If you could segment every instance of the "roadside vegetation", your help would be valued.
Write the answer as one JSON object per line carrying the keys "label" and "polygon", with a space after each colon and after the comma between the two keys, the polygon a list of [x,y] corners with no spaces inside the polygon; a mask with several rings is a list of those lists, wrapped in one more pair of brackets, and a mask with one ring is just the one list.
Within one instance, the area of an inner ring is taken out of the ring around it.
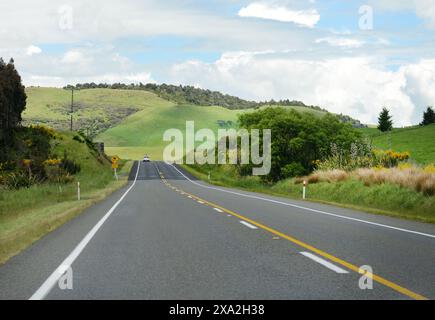
{"label": "roadside vegetation", "polygon": [[[21,116],[26,107],[26,94],[12,59],[7,65],[0,58],[0,227],[0,265],[4,262],[46,234],[80,213],[85,208],[100,200],[126,183],[131,163],[121,162],[121,180],[115,181],[112,172],[110,162],[105,154],[100,152],[89,138],[80,133],[56,131],[45,126],[37,125],[21,126]],[[77,192],[80,182],[81,197],[79,202]]]}
{"label": "roadside vegetation", "polygon": [[[373,146],[367,129],[357,130],[326,117],[317,120],[311,116],[300,114],[294,111],[273,108],[239,116],[239,124],[241,128],[254,129],[271,128],[273,133],[272,140],[272,170],[268,176],[258,177],[249,175],[253,166],[209,165],[193,165],[184,167],[197,177],[207,181],[210,175],[210,182],[217,185],[241,188],[246,190],[278,195],[298,199],[302,198],[302,181],[308,181],[308,200],[329,203],[367,211],[374,213],[435,223],[435,155],[431,156],[430,150],[434,149],[433,139],[428,136],[435,128],[433,124],[416,128],[412,139],[402,145],[410,146],[414,140],[420,148],[429,152],[423,163],[414,158],[412,153],[404,147],[399,151],[378,148]],[[410,130],[403,129],[397,131],[406,135]],[[389,118],[385,116],[381,117],[388,122]]]}
{"label": "roadside vegetation", "polygon": [[[37,240],[79,214],[86,208],[103,199],[108,195],[126,184],[132,163],[123,161],[120,162],[120,181],[115,180],[108,160],[85,142],[74,133],[65,132],[57,133],[57,139],[51,142],[52,153],[61,154],[67,153],[70,160],[80,167],[80,171],[74,175],[42,181],[28,186],[23,186],[18,189],[1,186],[0,201],[0,264],[4,262]],[[57,160],[49,159],[47,165],[57,172],[59,164]],[[77,185],[80,181],[81,201],[77,201]]]}
{"label": "roadside vegetation", "polygon": [[431,124],[424,126],[417,126],[406,128],[398,128],[386,133],[382,133],[373,128],[361,129],[362,133],[367,136],[373,146],[378,149],[385,150],[391,149],[400,152],[408,152],[412,155],[410,161],[419,164],[430,164],[435,163],[435,143],[433,143],[435,135],[435,124]]}

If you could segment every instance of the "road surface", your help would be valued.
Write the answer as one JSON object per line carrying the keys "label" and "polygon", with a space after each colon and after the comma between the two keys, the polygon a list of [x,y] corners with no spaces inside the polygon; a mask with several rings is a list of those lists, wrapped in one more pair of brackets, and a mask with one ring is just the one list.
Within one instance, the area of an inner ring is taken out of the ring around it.
{"label": "road surface", "polygon": [[[259,299],[435,299],[435,226],[421,223],[368,214],[347,209],[212,186],[196,180],[179,168],[160,162],[135,164],[130,175],[129,185],[48,235],[0,267],[0,299]],[[369,265],[373,273],[362,275],[358,269]],[[373,278],[373,288],[361,289],[369,286]]]}

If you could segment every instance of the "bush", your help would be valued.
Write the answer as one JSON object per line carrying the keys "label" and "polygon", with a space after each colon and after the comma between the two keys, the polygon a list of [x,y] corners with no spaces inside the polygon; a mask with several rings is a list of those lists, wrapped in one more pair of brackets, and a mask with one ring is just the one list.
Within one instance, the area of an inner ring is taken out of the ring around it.
{"label": "bush", "polygon": [[[362,140],[362,134],[354,129],[348,124],[343,124],[335,115],[326,115],[320,118],[308,113],[300,113],[293,110],[290,111],[282,108],[267,108],[262,110],[243,114],[239,116],[239,126],[248,130],[255,129],[271,129],[272,133],[272,147],[271,145],[272,158],[271,171],[269,175],[261,177],[263,180],[275,182],[289,176],[303,174],[313,171],[316,167],[316,160],[323,161],[331,156],[333,152],[331,146],[335,145],[341,149],[346,150],[350,150],[352,144],[362,145],[361,149],[366,149]],[[244,170],[246,166],[242,164],[240,174],[242,175],[251,170]],[[296,167],[295,163],[301,165]]]}
{"label": "bush", "polygon": [[74,175],[80,172],[81,168],[79,164],[77,164],[72,160],[66,158],[65,157],[59,165],[59,168],[63,170],[67,173],[71,175]]}
{"label": "bush", "polygon": [[282,171],[281,175],[285,178],[295,177],[305,175],[307,172],[305,168],[299,163],[294,162],[292,163],[287,165],[283,168],[281,169]]}
{"label": "bush", "polygon": [[22,188],[28,188],[35,184],[39,183],[40,181],[38,177],[34,175],[29,174],[28,172],[22,171],[17,171],[15,172],[9,173],[3,176],[3,180],[4,186],[5,184],[8,189],[14,189],[16,190]]}
{"label": "bush", "polygon": [[65,170],[58,166],[53,166],[51,165],[46,167],[47,180],[54,183],[61,184],[66,184],[72,182],[74,178],[67,172]]}

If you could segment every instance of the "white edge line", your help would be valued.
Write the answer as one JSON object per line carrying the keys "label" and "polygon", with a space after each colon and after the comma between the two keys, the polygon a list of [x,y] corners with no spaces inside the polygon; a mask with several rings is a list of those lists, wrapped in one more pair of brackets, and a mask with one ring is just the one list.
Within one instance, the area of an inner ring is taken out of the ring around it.
{"label": "white edge line", "polygon": [[309,211],[321,214],[335,217],[367,224],[385,228],[403,232],[427,237],[435,239],[435,235],[420,232],[388,225],[372,222],[356,218],[349,217],[336,214],[319,210],[309,208],[276,200],[269,199],[252,195],[245,194],[231,191],[213,187],[203,185],[196,182],[192,180],[185,175],[173,165],[169,163],[168,164],[176,170],[182,175],[189,181],[194,184],[203,188],[215,190],[236,195],[265,201],[278,204],[292,207]]}
{"label": "white edge line", "polygon": [[133,183],[129,188],[121,197],[112,207],[98,222],[88,233],[68,256],[54,271],[35,293],[28,300],[41,300],[45,298],[52,289],[56,283],[64,273],[66,269],[70,267],[97,232],[100,228],[126,196],[136,183],[140,167],[140,161],[138,161],[138,165],[136,174],[135,179]]}
{"label": "white edge line", "polygon": [[245,221],[241,220],[240,223],[251,229],[257,229],[259,228]]}
{"label": "white edge line", "polygon": [[339,274],[348,274],[349,272],[327,261],[317,256],[307,252],[300,252],[300,254],[318,263],[335,272]]}

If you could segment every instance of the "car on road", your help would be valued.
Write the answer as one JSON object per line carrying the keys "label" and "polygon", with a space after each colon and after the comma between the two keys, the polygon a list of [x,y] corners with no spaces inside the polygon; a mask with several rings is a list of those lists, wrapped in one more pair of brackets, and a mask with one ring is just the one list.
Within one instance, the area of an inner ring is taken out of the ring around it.
{"label": "car on road", "polygon": [[145,155],[143,159],[144,164],[146,162],[151,162],[150,158],[148,157],[150,156]]}

